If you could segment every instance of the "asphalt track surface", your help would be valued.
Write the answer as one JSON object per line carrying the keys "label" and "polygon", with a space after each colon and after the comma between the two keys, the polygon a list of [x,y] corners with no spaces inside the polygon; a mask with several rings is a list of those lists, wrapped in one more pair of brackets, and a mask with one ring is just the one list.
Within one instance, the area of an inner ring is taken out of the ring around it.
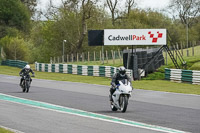
{"label": "asphalt track surface", "polygon": [[[99,114],[121,118],[128,120],[175,129],[188,132],[199,133],[200,131],[200,96],[196,95],[190,95],[152,91],[140,90],[136,89],[134,90],[131,98],[130,97],[128,108],[126,113],[117,112],[113,112],[110,110],[108,98],[109,86],[93,85],[81,83],[74,83],[70,82],[46,80],[34,79],[29,93],[22,93],[19,83],[20,77],[3,75],[0,75],[0,93],[8,95],[31,100],[44,102],[71,108],[78,109]],[[117,132],[153,133],[158,131],[135,127],[104,121],[64,113],[28,106],[21,104],[0,100],[0,125],[27,133],[33,133],[37,132],[46,133],[54,132],[65,133],[67,132],[72,133],[81,133],[85,132],[90,133],[111,132],[119,133]]]}

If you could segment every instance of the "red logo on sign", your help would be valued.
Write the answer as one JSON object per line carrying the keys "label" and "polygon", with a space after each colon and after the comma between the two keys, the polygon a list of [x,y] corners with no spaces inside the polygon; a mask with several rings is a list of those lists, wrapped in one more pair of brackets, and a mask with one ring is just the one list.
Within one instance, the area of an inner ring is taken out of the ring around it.
{"label": "red logo on sign", "polygon": [[155,35],[150,32],[152,31],[149,31],[148,34],[150,34],[150,38],[152,38],[152,43],[157,43],[158,38],[162,38],[163,34],[164,33],[161,33],[157,32],[158,36],[156,37],[153,36]]}

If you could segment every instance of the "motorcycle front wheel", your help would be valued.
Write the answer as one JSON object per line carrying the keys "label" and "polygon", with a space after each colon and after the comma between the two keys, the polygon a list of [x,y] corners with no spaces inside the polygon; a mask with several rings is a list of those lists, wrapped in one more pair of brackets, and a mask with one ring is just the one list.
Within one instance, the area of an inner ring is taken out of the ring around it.
{"label": "motorcycle front wheel", "polygon": [[121,112],[126,112],[127,107],[128,103],[128,97],[126,95],[122,95],[121,97],[120,95],[120,106]]}
{"label": "motorcycle front wheel", "polygon": [[22,86],[22,91],[25,92],[26,91],[26,87],[25,83],[26,85],[25,81],[23,81]]}
{"label": "motorcycle front wheel", "polygon": [[26,83],[26,91],[28,94],[30,86],[30,82],[28,80]]}

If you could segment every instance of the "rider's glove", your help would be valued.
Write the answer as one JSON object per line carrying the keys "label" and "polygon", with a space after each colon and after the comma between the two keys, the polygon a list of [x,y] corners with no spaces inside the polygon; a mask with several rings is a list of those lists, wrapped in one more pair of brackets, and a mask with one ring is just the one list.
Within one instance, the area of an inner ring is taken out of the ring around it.
{"label": "rider's glove", "polygon": [[32,76],[33,77],[35,77],[34,73]]}
{"label": "rider's glove", "polygon": [[120,85],[115,85],[115,88],[118,88],[119,86]]}
{"label": "rider's glove", "polygon": [[22,74],[19,75],[22,76]]}

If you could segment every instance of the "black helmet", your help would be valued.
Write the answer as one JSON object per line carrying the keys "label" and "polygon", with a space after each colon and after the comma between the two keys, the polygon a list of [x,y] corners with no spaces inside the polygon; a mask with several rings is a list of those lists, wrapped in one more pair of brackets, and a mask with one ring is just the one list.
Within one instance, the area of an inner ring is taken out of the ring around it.
{"label": "black helmet", "polygon": [[125,67],[121,66],[123,67],[119,67],[119,73],[121,77],[124,77],[126,73],[126,71]]}

